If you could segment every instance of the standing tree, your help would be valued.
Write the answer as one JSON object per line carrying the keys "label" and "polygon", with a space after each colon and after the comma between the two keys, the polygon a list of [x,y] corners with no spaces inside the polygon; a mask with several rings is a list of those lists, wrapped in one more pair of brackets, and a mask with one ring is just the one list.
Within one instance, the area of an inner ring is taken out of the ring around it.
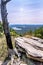
{"label": "standing tree", "polygon": [[12,50],[13,48],[11,38],[9,29],[7,17],[7,13],[6,4],[11,0],[1,0],[1,14],[3,25],[4,33],[6,37],[7,44],[8,48]]}
{"label": "standing tree", "polygon": [[4,33],[6,37],[7,44],[9,52],[11,55],[14,54],[16,54],[19,58],[19,56],[18,52],[16,48],[13,50],[13,47],[10,34],[8,23],[7,17],[7,13],[6,4],[11,0],[1,0],[1,14],[3,25]]}

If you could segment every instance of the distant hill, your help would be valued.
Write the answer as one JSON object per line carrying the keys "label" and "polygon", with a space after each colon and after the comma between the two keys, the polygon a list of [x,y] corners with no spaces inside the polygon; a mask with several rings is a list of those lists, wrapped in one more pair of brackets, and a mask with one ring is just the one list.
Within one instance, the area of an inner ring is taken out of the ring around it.
{"label": "distant hill", "polygon": [[18,34],[23,34],[31,30],[34,31],[34,30],[39,28],[43,26],[43,25],[10,25],[11,28],[15,30]]}
{"label": "distant hill", "polygon": [[16,32],[22,36],[25,35],[30,35],[33,36],[31,35],[38,37],[43,38],[43,25],[10,25],[10,27],[16,31]]}

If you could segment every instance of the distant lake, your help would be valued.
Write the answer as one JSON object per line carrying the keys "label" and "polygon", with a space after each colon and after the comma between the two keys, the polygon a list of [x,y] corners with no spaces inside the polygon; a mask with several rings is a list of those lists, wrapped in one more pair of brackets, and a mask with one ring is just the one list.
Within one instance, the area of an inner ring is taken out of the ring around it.
{"label": "distant lake", "polygon": [[12,28],[18,33],[22,34],[30,30],[35,31],[33,30],[40,28],[38,27],[43,27],[43,25],[10,25],[11,29]]}

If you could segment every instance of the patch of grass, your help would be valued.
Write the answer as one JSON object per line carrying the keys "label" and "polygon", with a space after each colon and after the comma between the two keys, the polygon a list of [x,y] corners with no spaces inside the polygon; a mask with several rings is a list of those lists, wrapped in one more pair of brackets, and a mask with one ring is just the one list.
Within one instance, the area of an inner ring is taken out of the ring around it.
{"label": "patch of grass", "polygon": [[[2,36],[4,37],[0,37],[0,60],[3,61],[4,61],[7,56],[8,56],[8,52],[6,39],[4,35]],[[13,46],[14,49],[15,47],[15,39],[12,35],[11,37]]]}
{"label": "patch of grass", "polygon": [[1,39],[0,37],[0,60],[4,60],[7,55],[8,54],[6,41],[5,37],[4,35]]}

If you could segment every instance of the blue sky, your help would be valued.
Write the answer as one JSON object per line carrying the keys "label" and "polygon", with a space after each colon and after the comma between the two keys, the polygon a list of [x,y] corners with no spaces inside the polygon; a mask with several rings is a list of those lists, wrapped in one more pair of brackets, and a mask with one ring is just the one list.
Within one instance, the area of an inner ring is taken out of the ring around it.
{"label": "blue sky", "polygon": [[[8,16],[8,20],[10,24],[43,24],[43,0],[12,0],[7,4]],[[1,18],[0,17],[0,19],[1,19]]]}

